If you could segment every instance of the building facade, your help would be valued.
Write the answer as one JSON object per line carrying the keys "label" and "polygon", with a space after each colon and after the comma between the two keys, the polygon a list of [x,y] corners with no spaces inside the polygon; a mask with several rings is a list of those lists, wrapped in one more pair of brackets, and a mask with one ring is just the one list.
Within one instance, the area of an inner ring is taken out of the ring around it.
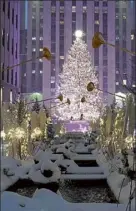
{"label": "building facade", "polygon": [[43,76],[42,78],[43,72],[43,60],[41,59],[35,59],[40,55],[41,55],[43,47],[43,2],[41,1],[21,1],[20,4],[21,11],[20,34],[21,38],[20,49],[20,59],[21,61],[25,61],[33,58],[32,62],[29,62],[21,66],[21,92],[27,94],[25,95],[30,95],[30,94],[35,92],[42,93],[42,88]]}
{"label": "building facade", "polygon": [[0,59],[1,67],[1,100],[4,102],[9,102],[10,100],[14,100],[19,91],[20,83],[20,67],[18,66],[11,69],[5,69],[19,63],[20,61],[19,55],[20,47],[20,5],[19,7],[20,1],[6,1],[2,0],[0,3],[1,10],[0,11],[1,21],[0,25],[1,31]]}
{"label": "building facade", "polygon": [[[136,1],[133,0],[129,1],[116,1],[115,12],[115,37],[116,39],[115,44],[121,47],[122,48],[126,48],[132,52],[136,52],[136,45],[135,38],[136,40],[135,20],[135,2]],[[116,47],[115,54],[115,76],[116,80],[115,87],[115,91],[118,92],[126,93],[129,91],[124,87],[126,86],[132,88],[136,87],[136,78],[135,67],[136,63],[135,56],[133,56],[126,52],[122,51],[121,51],[117,48]]]}

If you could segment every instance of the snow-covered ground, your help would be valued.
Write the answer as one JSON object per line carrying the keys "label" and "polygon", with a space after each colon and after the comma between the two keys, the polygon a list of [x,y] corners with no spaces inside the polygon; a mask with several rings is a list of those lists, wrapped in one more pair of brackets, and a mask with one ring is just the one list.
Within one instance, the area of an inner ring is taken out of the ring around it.
{"label": "snow-covered ground", "polygon": [[60,180],[61,173],[57,165],[49,160],[50,159],[40,160],[41,161],[37,164],[35,164],[21,165],[21,162],[10,157],[2,157],[1,162],[1,192],[2,192],[7,189],[11,186],[15,184],[18,180],[21,180],[26,179],[32,181],[36,184],[46,184],[54,182],[58,182],[59,178]]}
{"label": "snow-covered ground", "polygon": [[[40,189],[42,190],[37,190],[34,195],[33,198],[30,198],[18,195],[19,194],[8,192],[4,192],[1,196],[1,211],[12,211],[10,210],[17,211],[31,211],[29,210],[36,211],[57,211],[61,210],[70,211],[91,211],[89,210],[98,211],[123,211],[127,208],[126,207],[125,205],[119,205],[118,208],[116,204],[102,203],[82,203],[69,203],[64,200],[58,195],[50,191],[45,189]],[[134,211],[134,208],[130,210]]]}
{"label": "snow-covered ground", "polygon": [[[98,164],[102,167],[107,177],[107,181],[109,186],[114,194],[117,200],[121,203],[128,204],[130,195],[130,190],[132,195],[133,192],[135,187],[135,183],[134,181],[130,182],[126,176],[118,173],[118,168],[123,166],[122,165],[121,160],[120,161],[119,156],[115,157],[112,161],[107,161],[102,151],[98,151],[96,150],[92,153],[95,155],[97,155],[97,160]],[[131,155],[130,157],[129,155],[130,164],[131,163],[132,159]],[[134,199],[132,200],[132,204],[135,204]]]}

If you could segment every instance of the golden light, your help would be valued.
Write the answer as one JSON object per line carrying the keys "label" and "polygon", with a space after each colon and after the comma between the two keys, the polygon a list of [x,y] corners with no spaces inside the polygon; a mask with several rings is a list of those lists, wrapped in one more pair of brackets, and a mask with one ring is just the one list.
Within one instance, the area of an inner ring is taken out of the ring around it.
{"label": "golden light", "polygon": [[22,128],[18,127],[17,127],[14,132],[15,132],[15,137],[19,139],[21,139],[25,137],[25,132]]}
{"label": "golden light", "polygon": [[43,50],[43,57],[47,59],[47,60],[51,60],[52,56],[51,53],[48,48],[44,47]]}
{"label": "golden light", "polygon": [[15,130],[14,129],[10,129],[7,134],[7,136],[9,139],[13,139],[15,134]]}
{"label": "golden light", "polygon": [[86,102],[86,101],[85,97],[82,97],[81,100],[82,103]]}
{"label": "golden light", "polygon": [[95,87],[93,82],[89,82],[87,86],[87,91],[89,91],[89,92],[93,91]]}
{"label": "golden light", "polygon": [[33,131],[32,135],[31,133],[31,138],[33,139],[40,138],[42,136],[42,132],[40,128],[38,127],[36,127]]}
{"label": "golden light", "polygon": [[97,31],[94,35],[93,39],[92,40],[92,47],[95,48],[99,48],[102,44],[106,44],[105,43],[102,33],[98,32]]}
{"label": "golden light", "polygon": [[67,102],[70,106],[70,102],[71,103],[69,98],[67,98]]}
{"label": "golden light", "polygon": [[63,95],[61,94],[57,97],[62,103],[63,99]]}
{"label": "golden light", "polygon": [[5,137],[6,135],[4,131],[0,131],[2,132],[0,133],[3,140],[5,140]]}

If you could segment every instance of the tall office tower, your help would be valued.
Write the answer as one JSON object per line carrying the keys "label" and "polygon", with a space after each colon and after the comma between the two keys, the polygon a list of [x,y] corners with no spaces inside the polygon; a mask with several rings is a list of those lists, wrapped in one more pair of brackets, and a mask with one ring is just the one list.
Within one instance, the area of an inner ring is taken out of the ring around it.
{"label": "tall office tower", "polygon": [[[18,93],[20,84],[19,81],[19,73],[20,67],[15,67],[11,69],[7,69],[9,67],[19,63],[19,56],[20,36],[20,5],[19,7],[20,1],[8,1],[2,0],[0,3],[1,10],[0,11],[1,21],[0,25],[1,29],[1,35],[0,54],[1,74],[1,99],[5,102],[9,102],[10,100],[14,100],[17,93]],[[7,70],[3,71],[5,69],[6,69]]]}
{"label": "tall office tower", "polygon": [[43,60],[41,59],[35,59],[42,53],[43,43],[43,2],[41,1],[26,1],[28,0],[20,2],[21,8],[21,26],[20,36],[21,34],[20,57],[21,61],[30,60],[28,59],[32,59],[34,60],[23,65],[22,64],[21,71],[21,92],[26,94],[30,94],[34,92],[42,93],[42,82],[43,64]]}
{"label": "tall office tower", "polygon": [[[118,45],[123,48],[126,48],[132,51],[136,51],[136,46],[135,48],[136,43],[135,39],[136,37],[135,20],[134,16],[135,14],[135,10],[134,6],[135,2],[134,0],[130,1],[116,1],[115,16],[115,29],[116,45]],[[117,48],[116,49],[115,54],[115,58],[116,78],[116,92],[128,93],[127,92],[127,90],[124,85],[134,88],[136,85],[136,79],[135,66],[136,64],[135,59],[136,57],[129,54],[127,52],[121,51]]]}
{"label": "tall office tower", "polygon": [[[115,42],[115,1],[90,1],[82,0],[78,1],[74,0],[64,1],[57,1],[54,0],[50,1],[44,1],[44,9],[43,42],[44,46],[46,46],[50,49],[53,56],[51,62],[43,61],[43,95],[45,99],[47,98],[54,97],[57,83],[59,83],[58,78],[59,73],[62,71],[62,66],[69,50],[75,38],[74,34],[76,30],[82,30],[84,34],[83,38],[87,44],[92,57],[92,60],[97,71],[99,79],[99,88],[103,89],[104,91],[115,92],[115,49],[107,46],[106,45],[102,46],[98,49],[93,49],[91,44],[94,33],[99,31],[102,32],[106,41],[113,43]],[[106,100],[109,104],[112,103],[113,96],[106,93],[102,94]],[[48,101],[48,106],[50,106],[49,103]]]}

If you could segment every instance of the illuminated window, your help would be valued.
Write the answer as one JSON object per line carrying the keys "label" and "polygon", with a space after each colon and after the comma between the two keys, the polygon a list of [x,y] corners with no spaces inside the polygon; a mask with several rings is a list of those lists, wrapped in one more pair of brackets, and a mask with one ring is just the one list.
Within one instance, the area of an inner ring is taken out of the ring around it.
{"label": "illuminated window", "polygon": [[72,6],[72,12],[76,12],[76,6]]}
{"label": "illuminated window", "polygon": [[60,56],[60,59],[64,59],[64,56]]}
{"label": "illuminated window", "polygon": [[43,40],[43,37],[40,37],[40,40]]}
{"label": "illuminated window", "polygon": [[33,48],[33,52],[37,51],[35,50],[37,49]]}
{"label": "illuminated window", "polygon": [[126,85],[127,83],[127,81],[125,80],[123,80],[123,85]]}
{"label": "illuminated window", "polygon": [[116,82],[116,85],[119,85],[119,82]]}
{"label": "illuminated window", "polygon": [[32,70],[32,74],[35,74],[35,70]]}
{"label": "illuminated window", "polygon": [[64,21],[60,21],[60,24],[63,25],[64,23]]}
{"label": "illuminated window", "polygon": [[126,19],[126,17],[127,16],[123,15],[123,19]]}
{"label": "illuminated window", "polygon": [[36,40],[36,37],[32,37],[32,40]]}
{"label": "illuminated window", "polygon": [[133,83],[132,87],[136,87],[135,83],[134,85]]}
{"label": "illuminated window", "polygon": [[41,49],[40,47],[39,51],[43,51],[42,47]]}
{"label": "illuminated window", "polygon": [[40,70],[40,74],[44,73],[42,72],[44,71]]}
{"label": "illuminated window", "polygon": [[95,24],[99,25],[99,21],[97,20],[96,19]]}
{"label": "illuminated window", "polygon": [[24,77],[26,77],[26,73],[24,73]]}
{"label": "illuminated window", "polygon": [[134,40],[134,34],[131,34],[131,40]]}
{"label": "illuminated window", "polygon": [[43,62],[43,60],[41,59],[39,59],[39,62]]}

